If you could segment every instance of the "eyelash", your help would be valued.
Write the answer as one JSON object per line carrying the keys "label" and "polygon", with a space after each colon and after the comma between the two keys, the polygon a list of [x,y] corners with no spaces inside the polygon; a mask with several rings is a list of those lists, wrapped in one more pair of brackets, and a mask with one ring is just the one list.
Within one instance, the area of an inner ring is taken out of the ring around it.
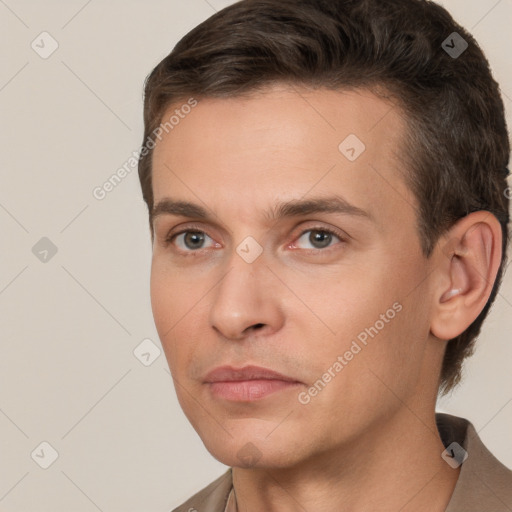
{"label": "eyelash", "polygon": [[[302,231],[297,238],[298,241],[305,233],[312,231],[331,234],[335,236],[342,242],[346,242],[346,235],[333,229],[320,226],[314,226]],[[196,233],[208,235],[205,231],[194,226],[188,226],[187,228],[175,233],[173,233],[165,238],[165,247],[168,247],[174,240],[178,236],[185,233]],[[190,256],[195,257],[203,250],[201,248],[196,250],[190,250],[186,251],[178,250],[180,255],[186,257]],[[333,246],[329,246],[323,249],[305,249],[301,250],[310,253],[325,253],[334,247]]]}

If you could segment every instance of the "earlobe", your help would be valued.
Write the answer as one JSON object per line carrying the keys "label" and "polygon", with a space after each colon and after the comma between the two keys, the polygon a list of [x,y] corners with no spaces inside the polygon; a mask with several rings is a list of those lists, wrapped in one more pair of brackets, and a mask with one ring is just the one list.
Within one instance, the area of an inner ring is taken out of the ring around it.
{"label": "earlobe", "polygon": [[439,253],[439,263],[436,271],[439,278],[438,292],[434,296],[435,303],[431,325],[432,334],[441,339],[449,340],[458,336],[477,318],[487,302],[492,290],[501,261],[501,241],[502,237],[501,226],[495,217],[488,212],[473,212],[456,223],[448,233],[449,241],[448,248],[440,242],[436,249]]}

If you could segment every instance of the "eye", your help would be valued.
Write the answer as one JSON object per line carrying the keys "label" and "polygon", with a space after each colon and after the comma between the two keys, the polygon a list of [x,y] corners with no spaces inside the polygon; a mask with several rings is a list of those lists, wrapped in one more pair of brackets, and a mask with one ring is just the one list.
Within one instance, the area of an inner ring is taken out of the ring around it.
{"label": "eye", "polygon": [[[166,244],[174,243],[181,252],[193,252],[205,248],[204,245],[206,239],[213,241],[207,234],[202,231],[196,230],[186,230],[170,235],[166,240]],[[215,241],[213,245],[215,247]]]}
{"label": "eye", "polygon": [[344,241],[340,232],[339,234],[333,230],[322,227],[316,227],[304,231],[298,239],[299,243],[302,240],[303,243],[310,243],[313,247],[313,249],[320,250],[327,248],[331,246],[331,242],[335,239],[339,240],[340,242]]}

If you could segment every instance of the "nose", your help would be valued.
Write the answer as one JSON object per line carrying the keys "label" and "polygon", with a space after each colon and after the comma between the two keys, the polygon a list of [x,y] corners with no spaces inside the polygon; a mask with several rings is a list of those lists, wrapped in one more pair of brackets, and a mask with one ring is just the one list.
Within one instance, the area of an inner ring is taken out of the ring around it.
{"label": "nose", "polygon": [[282,286],[268,267],[263,255],[251,263],[244,261],[235,251],[229,263],[229,270],[214,291],[212,305],[210,311],[210,326],[225,338],[233,340],[241,340],[254,333],[262,334],[269,334],[280,329],[284,323],[284,316],[280,296],[283,292]]}

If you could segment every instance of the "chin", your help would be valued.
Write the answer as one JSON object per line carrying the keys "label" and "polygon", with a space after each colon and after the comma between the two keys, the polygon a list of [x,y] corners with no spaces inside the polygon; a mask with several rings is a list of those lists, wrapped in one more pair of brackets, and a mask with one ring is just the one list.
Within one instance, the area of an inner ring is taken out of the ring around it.
{"label": "chin", "polygon": [[219,436],[201,436],[204,445],[211,455],[220,462],[228,466],[250,469],[261,469],[284,468],[290,467],[299,461],[300,455],[296,447],[291,444],[287,444],[283,439],[276,436],[276,438],[268,437],[268,431],[263,435],[257,435],[248,431],[243,434],[230,436],[226,434],[221,437]]}

